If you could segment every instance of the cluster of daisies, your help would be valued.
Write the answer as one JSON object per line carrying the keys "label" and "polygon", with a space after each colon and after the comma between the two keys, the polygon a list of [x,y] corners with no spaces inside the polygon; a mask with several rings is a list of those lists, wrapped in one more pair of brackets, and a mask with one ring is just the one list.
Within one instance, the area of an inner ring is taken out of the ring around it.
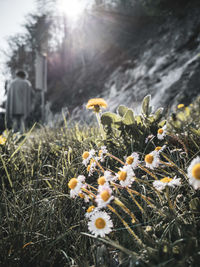
{"label": "cluster of daisies", "polygon": [[[109,208],[116,199],[116,188],[123,188],[130,189],[132,185],[137,179],[134,171],[139,168],[148,173],[162,165],[163,163],[160,158],[165,146],[161,147],[156,147],[155,150],[145,156],[144,160],[140,161],[139,154],[135,152],[130,155],[125,157],[123,161],[110,154],[104,145],[98,152],[94,150],[86,151],[82,154],[82,163],[87,168],[88,176],[92,176],[96,171],[99,176],[97,180],[98,188],[92,186],[86,182],[86,177],[82,175],[73,178],[69,181],[68,186],[70,189],[70,195],[73,199],[78,196],[84,199],[88,203],[92,202],[92,205],[89,206],[85,215],[88,220],[88,227],[90,232],[96,236],[104,237],[112,231],[113,223],[109,214],[102,209]],[[188,168],[188,173],[189,183],[196,189],[200,188],[200,157],[193,159]],[[154,190],[163,191],[167,187],[181,186],[181,178],[172,177],[165,177],[160,180],[156,179],[153,183]],[[103,167],[102,164],[105,160],[107,156],[117,160],[121,163],[122,167],[119,167],[119,171],[116,173]]]}

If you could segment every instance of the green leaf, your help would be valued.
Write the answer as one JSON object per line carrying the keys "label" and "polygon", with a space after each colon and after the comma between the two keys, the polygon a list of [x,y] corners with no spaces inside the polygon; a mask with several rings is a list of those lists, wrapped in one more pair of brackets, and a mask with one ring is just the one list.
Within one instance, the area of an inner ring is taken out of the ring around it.
{"label": "green leaf", "polygon": [[161,119],[163,112],[164,109],[162,107],[160,108],[159,108],[155,111],[154,116],[155,121],[157,121]]}
{"label": "green leaf", "polygon": [[137,124],[141,124],[142,126],[143,122],[142,124],[142,119],[141,115],[137,115],[136,117],[135,115],[135,119],[137,123]]}
{"label": "green leaf", "polygon": [[151,98],[151,97],[152,96],[148,95],[144,97],[142,104],[142,111],[143,115],[147,116],[148,117],[151,112],[150,102]]}
{"label": "green leaf", "polygon": [[165,125],[167,121],[165,120],[161,120],[163,121],[159,122],[158,127],[162,127],[161,128]]}
{"label": "green leaf", "polygon": [[122,122],[126,125],[131,125],[135,122],[134,113],[132,109],[128,109],[122,120]]}
{"label": "green leaf", "polygon": [[111,125],[112,123],[119,122],[121,121],[121,117],[118,115],[114,113],[108,112],[106,112],[102,114],[101,119],[101,123],[104,125]]}
{"label": "green leaf", "polygon": [[123,105],[121,105],[119,106],[117,111],[120,116],[123,117],[125,115],[129,108]]}

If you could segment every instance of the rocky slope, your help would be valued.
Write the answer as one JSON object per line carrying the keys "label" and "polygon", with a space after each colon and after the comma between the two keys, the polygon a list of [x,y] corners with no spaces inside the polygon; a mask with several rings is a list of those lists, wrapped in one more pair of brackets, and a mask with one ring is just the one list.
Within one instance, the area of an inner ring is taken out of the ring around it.
{"label": "rocky slope", "polygon": [[[144,96],[148,94],[152,95],[152,103],[154,107],[162,106],[168,108],[172,108],[179,103],[189,104],[200,92],[200,5],[199,1],[192,1],[183,7],[178,6],[176,10],[169,10],[160,16],[148,16],[131,19],[125,16],[120,16],[104,14],[104,23],[101,26],[101,34],[113,34],[111,39],[104,48],[103,52],[96,55],[96,58],[91,61],[82,69],[78,70],[76,74],[66,81],[66,86],[70,85],[71,91],[74,91],[67,105],[73,118],[88,120],[88,111],[85,110],[85,103],[89,98],[96,97],[102,97],[109,103],[109,110],[115,111],[116,107],[121,104],[131,107],[137,112],[138,108]],[[109,28],[109,33],[107,28],[109,22],[105,18],[111,18],[113,26]],[[61,100],[65,99],[65,92]],[[59,105],[66,106],[60,102]]]}

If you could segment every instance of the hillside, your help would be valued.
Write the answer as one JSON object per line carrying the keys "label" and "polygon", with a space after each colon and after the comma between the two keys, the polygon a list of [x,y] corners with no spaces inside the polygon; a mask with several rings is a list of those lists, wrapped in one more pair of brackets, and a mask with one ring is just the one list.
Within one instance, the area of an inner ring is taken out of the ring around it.
{"label": "hillside", "polygon": [[86,24],[90,29],[87,36],[87,45],[91,53],[88,53],[84,65],[70,71],[62,77],[60,89],[55,92],[53,83],[51,84],[48,99],[51,103],[51,110],[58,113],[62,107],[67,107],[70,113],[75,118],[86,118],[88,114],[84,115],[84,108],[82,109],[89,98],[100,96],[105,98],[109,105],[109,110],[114,110],[120,104],[125,104],[136,109],[139,104],[145,95],[152,94],[152,102],[154,106],[162,106],[171,108],[178,103],[188,104],[199,94],[200,74],[200,63],[199,59],[200,43],[200,20],[199,15],[200,9],[200,5],[199,1],[185,1],[175,7],[174,9],[174,5],[152,15],[146,14],[140,10],[135,10],[133,14],[126,14],[102,11],[97,12],[88,16]]}

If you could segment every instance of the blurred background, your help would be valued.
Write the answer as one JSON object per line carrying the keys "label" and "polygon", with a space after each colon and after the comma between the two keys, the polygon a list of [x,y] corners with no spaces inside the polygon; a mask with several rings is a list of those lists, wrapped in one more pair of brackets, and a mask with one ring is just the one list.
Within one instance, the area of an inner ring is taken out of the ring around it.
{"label": "blurred background", "polygon": [[[133,108],[136,112],[144,96],[148,94],[152,95],[152,102],[155,107],[162,106],[167,110],[171,109],[179,103],[189,104],[199,93],[200,81],[200,19],[199,15],[200,9],[200,4],[198,0],[179,0],[175,1],[167,0],[62,0],[0,0],[1,23],[0,36],[0,104],[2,117],[5,110],[7,89],[17,69],[23,69],[28,72],[28,77],[34,90],[33,107],[29,120],[30,126],[35,120],[51,125],[58,123],[64,113],[66,117],[89,122],[90,118],[85,110],[85,104],[89,98],[102,97],[108,102],[109,110],[114,111],[118,105],[123,104]],[[45,79],[43,88],[37,88],[37,81],[40,70],[40,66],[37,60],[38,55],[45,59],[46,73],[40,75]]]}

